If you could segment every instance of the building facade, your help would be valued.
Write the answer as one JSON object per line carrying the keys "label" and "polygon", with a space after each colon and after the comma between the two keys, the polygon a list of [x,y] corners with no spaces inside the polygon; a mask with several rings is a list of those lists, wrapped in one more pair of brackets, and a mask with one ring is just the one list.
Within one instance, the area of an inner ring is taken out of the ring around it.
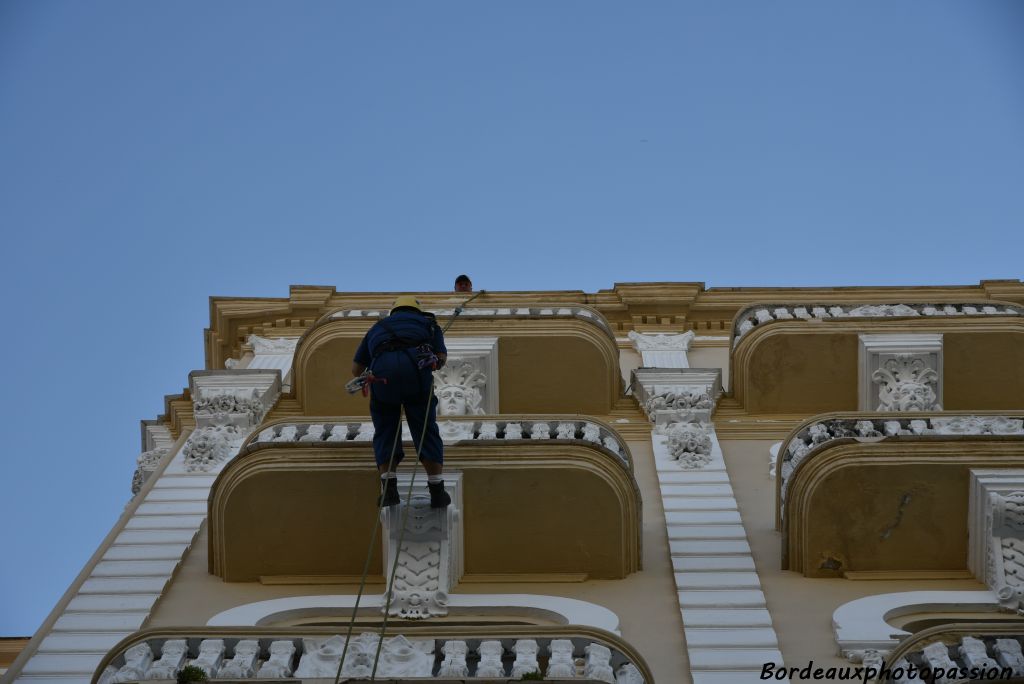
{"label": "building facade", "polygon": [[430,510],[423,474],[410,456],[399,471],[403,505],[379,513],[367,399],[343,391],[356,345],[399,293],[342,293],[328,287],[295,287],[282,299],[211,298],[205,368],[191,373],[183,393],[166,398],[164,415],[145,421],[126,511],[3,678],[3,682],[51,684],[172,680],[190,664],[215,681],[349,679],[491,681],[538,677],[619,684],[691,682],[695,684],[820,679],[848,667],[894,669],[869,678],[911,682],[915,668],[1024,672],[1024,282],[986,281],[964,287],[706,288],[700,283],[630,283],[599,291],[500,292],[418,295],[448,328],[449,364],[435,375],[451,507]]}

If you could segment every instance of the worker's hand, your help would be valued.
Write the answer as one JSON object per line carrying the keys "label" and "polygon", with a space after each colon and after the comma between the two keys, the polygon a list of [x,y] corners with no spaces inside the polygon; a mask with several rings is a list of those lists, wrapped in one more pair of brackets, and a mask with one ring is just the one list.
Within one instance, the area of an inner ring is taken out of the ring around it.
{"label": "worker's hand", "polygon": [[362,364],[357,362],[353,362],[351,369],[352,375],[355,377],[362,375],[365,370],[366,370],[366,366]]}
{"label": "worker's hand", "polygon": [[437,356],[438,362],[437,367],[440,368],[444,366],[446,362],[447,357],[447,353],[436,353],[436,358]]}

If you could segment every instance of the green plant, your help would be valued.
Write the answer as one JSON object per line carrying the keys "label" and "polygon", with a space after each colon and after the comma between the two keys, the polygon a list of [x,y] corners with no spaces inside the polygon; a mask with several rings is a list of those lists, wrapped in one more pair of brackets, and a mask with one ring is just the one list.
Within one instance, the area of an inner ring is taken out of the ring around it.
{"label": "green plant", "polygon": [[183,668],[178,672],[177,679],[177,684],[188,684],[194,682],[207,682],[208,678],[204,670],[194,665],[190,665]]}
{"label": "green plant", "polygon": [[538,671],[536,672],[530,672],[523,674],[520,678],[521,681],[543,681],[543,675]]}

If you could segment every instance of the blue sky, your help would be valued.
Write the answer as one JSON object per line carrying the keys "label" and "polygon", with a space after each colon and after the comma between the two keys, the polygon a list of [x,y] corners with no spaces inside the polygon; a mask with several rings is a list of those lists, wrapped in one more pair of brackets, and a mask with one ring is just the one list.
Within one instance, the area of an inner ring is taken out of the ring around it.
{"label": "blue sky", "polygon": [[617,281],[694,280],[713,285],[971,284],[985,278],[1021,278],[1024,252],[1024,4],[1014,0],[952,1],[476,2],[102,2],[2,0],[0,4],[0,213],[8,326],[0,344],[9,382],[1,404],[6,420],[0,498],[5,560],[0,566],[0,635],[31,635],[117,518],[126,500],[139,442],[138,420],[159,414],[163,395],[181,391],[189,371],[203,366],[202,338],[210,295],[286,296],[289,283],[336,285],[341,290],[445,290],[460,271],[486,289],[600,289]]}

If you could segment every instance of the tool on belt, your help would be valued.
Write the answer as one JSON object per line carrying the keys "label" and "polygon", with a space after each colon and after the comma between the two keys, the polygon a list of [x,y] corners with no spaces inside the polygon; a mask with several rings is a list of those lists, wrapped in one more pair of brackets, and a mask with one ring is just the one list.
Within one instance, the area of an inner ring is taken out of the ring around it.
{"label": "tool on belt", "polygon": [[368,369],[360,375],[354,378],[345,385],[346,391],[350,394],[355,394],[362,391],[363,397],[368,396],[370,385],[376,382],[387,384],[387,378],[379,377],[374,376]]}

